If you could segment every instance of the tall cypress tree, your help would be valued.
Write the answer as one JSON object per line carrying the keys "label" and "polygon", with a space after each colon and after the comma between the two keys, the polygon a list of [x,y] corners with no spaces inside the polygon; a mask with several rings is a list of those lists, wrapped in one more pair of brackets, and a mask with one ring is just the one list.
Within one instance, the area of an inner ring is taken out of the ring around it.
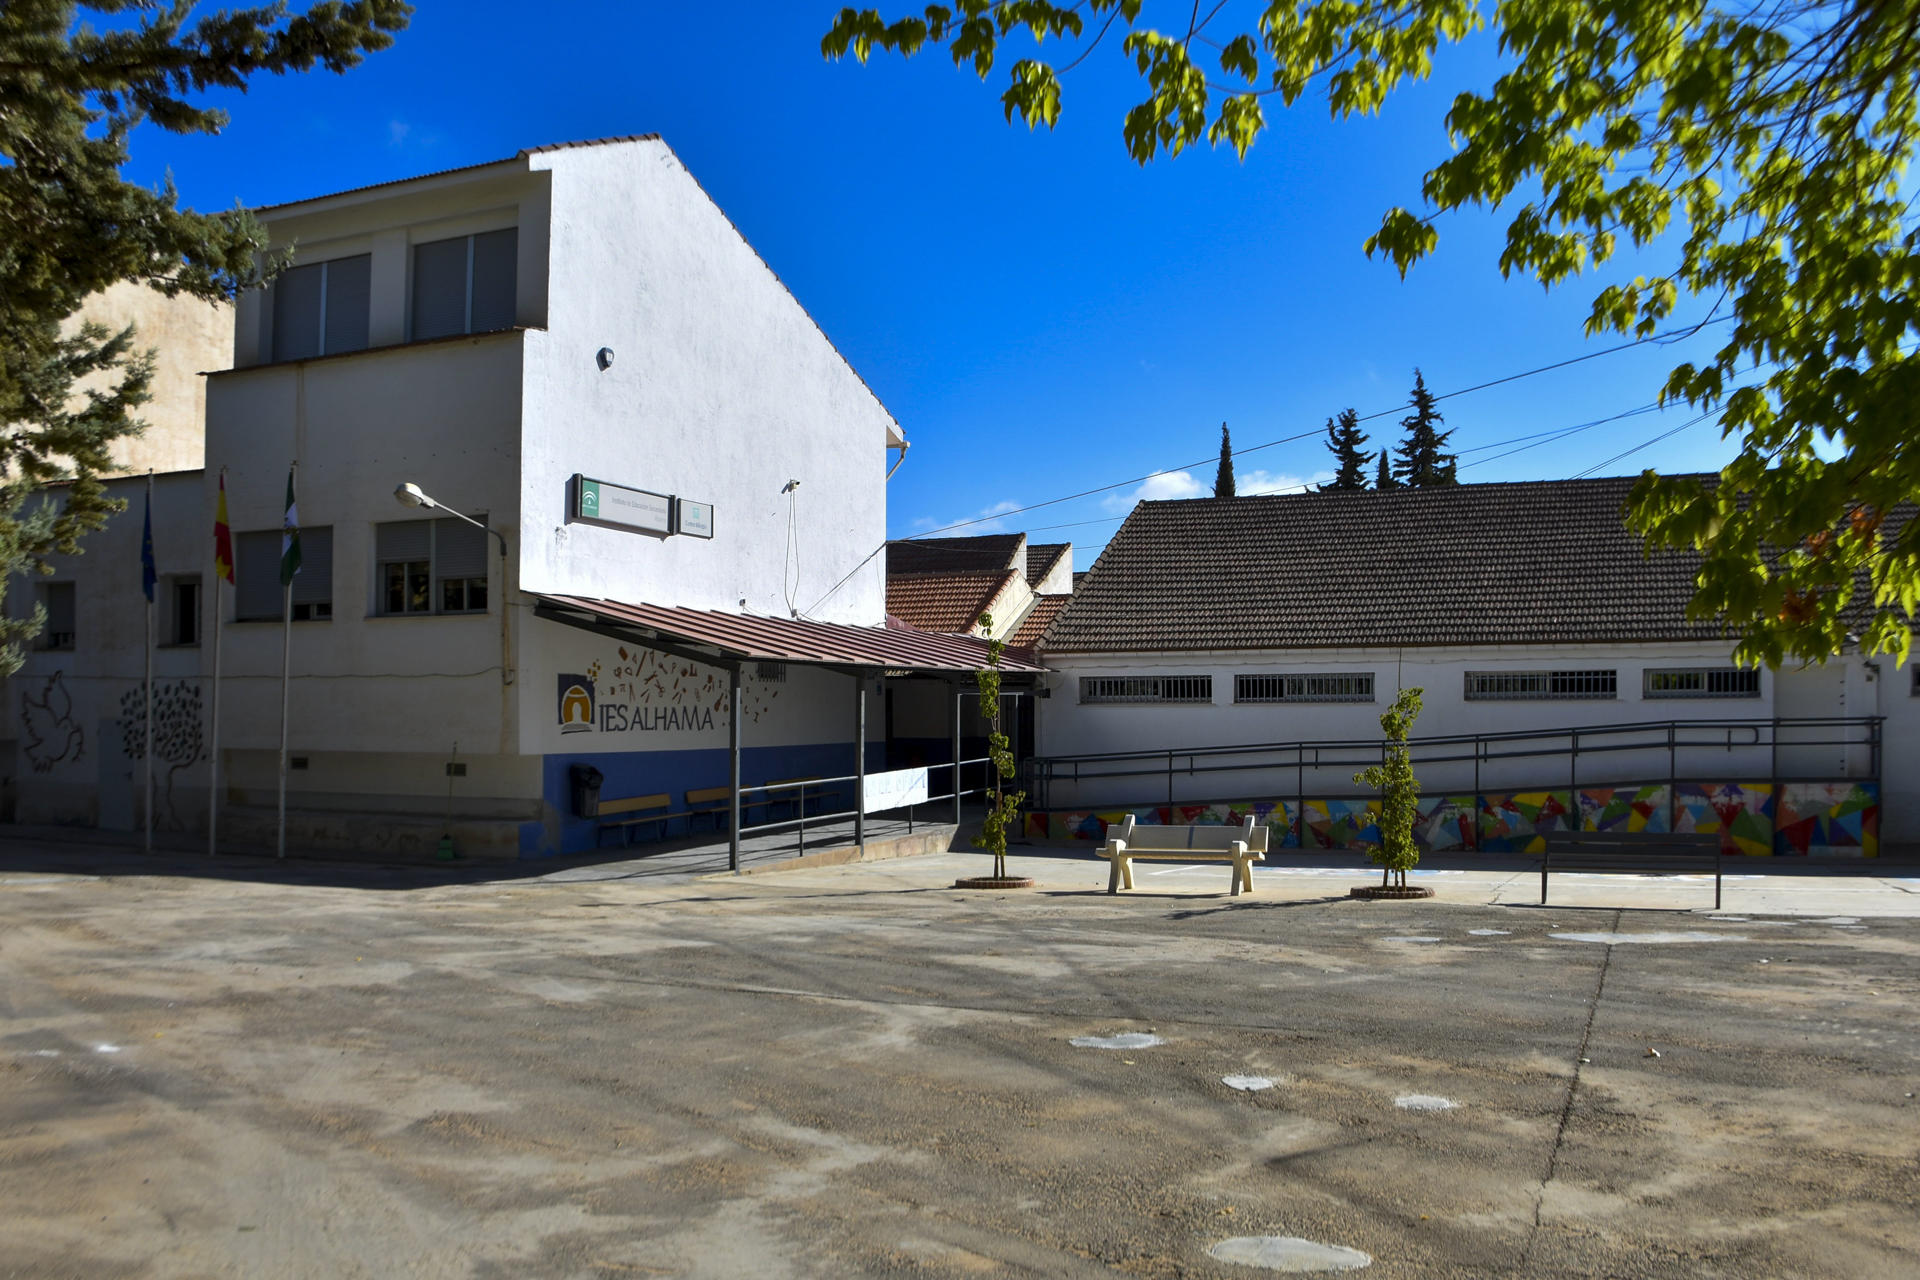
{"label": "tall cypress tree", "polygon": [[1236,496],[1230,437],[1227,425],[1223,421],[1220,454],[1213,496],[1217,498],[1231,498]]}
{"label": "tall cypress tree", "polygon": [[1378,464],[1375,485],[1376,490],[1387,490],[1401,487],[1400,481],[1395,477],[1391,463],[1390,450],[1382,449],[1378,455]]}
{"label": "tall cypress tree", "polygon": [[1426,386],[1420,370],[1416,367],[1416,380],[1410,398],[1415,412],[1402,419],[1401,424],[1406,433],[1405,440],[1393,450],[1398,460],[1394,468],[1398,479],[1411,487],[1431,487],[1456,484],[1457,457],[1444,449],[1452,432],[1437,430],[1444,417],[1435,406],[1435,399]]}
{"label": "tall cypress tree", "polygon": [[1345,491],[1362,490],[1367,487],[1367,464],[1371,455],[1361,448],[1368,438],[1359,428],[1357,411],[1349,407],[1327,422],[1328,447],[1338,461],[1335,477],[1331,483],[1320,486],[1320,491]]}

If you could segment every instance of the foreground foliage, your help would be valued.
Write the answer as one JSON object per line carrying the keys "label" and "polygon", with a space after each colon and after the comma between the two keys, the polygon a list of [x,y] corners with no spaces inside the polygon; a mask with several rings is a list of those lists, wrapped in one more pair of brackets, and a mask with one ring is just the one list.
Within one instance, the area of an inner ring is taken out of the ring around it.
{"label": "foreground foliage", "polygon": [[[260,275],[265,237],[257,222],[242,209],[207,215],[181,209],[171,182],[153,190],[122,180],[131,134],[144,121],[171,132],[217,134],[227,114],[194,103],[209,90],[243,89],[256,74],[349,69],[406,25],[411,6],[394,0],[329,0],[291,17],[285,3],[216,12],[190,23],[190,0],[100,0],[84,5],[54,0],[8,0],[0,6],[0,598],[18,575],[44,569],[45,556],[78,551],[81,537],[120,508],[101,485],[113,442],[140,429],[134,411],[148,399],[152,362],[135,350],[133,331],[69,323],[87,298],[123,280],[143,283],[166,295],[227,301]],[[0,677],[18,669],[24,646],[45,621],[36,609],[32,617],[0,620]],[[42,499],[48,484],[67,480],[57,503]]]}
{"label": "foreground foliage", "polygon": [[1737,656],[1751,662],[1828,658],[1857,630],[1866,649],[1906,655],[1920,588],[1920,525],[1894,512],[1920,493],[1920,355],[1920,241],[1903,187],[1920,123],[1920,0],[1755,3],[1721,0],[1269,0],[1246,28],[1244,8],[1125,0],[964,0],[895,19],[844,8],[821,44],[828,57],[944,45],[956,64],[988,77],[1008,36],[1065,41],[1063,64],[1029,57],[1013,62],[1001,100],[1007,118],[1052,127],[1062,108],[1061,73],[1111,39],[1143,79],[1146,96],[1124,115],[1122,139],[1141,164],[1205,141],[1244,154],[1266,126],[1269,104],[1291,105],[1317,85],[1335,117],[1375,112],[1402,81],[1429,76],[1436,49],[1492,27],[1504,68],[1491,85],[1458,94],[1446,118],[1453,149],[1424,176],[1425,211],[1390,208],[1364,246],[1404,272],[1438,245],[1437,215],[1475,204],[1511,210],[1500,270],[1531,274],[1550,288],[1606,262],[1626,244],[1672,254],[1666,271],[1600,288],[1585,327],[1649,337],[1667,327],[1684,298],[1701,308],[1696,320],[1731,318],[1724,343],[1705,361],[1672,369],[1660,398],[1693,405],[1741,443],[1739,455],[1713,480],[1645,474],[1628,504],[1628,522],[1654,546],[1702,550],[1694,616],[1722,618],[1741,635]]}
{"label": "foreground foliage", "polygon": [[1379,719],[1385,738],[1382,762],[1355,775],[1355,782],[1380,791],[1382,796],[1379,822],[1380,844],[1368,852],[1372,861],[1383,867],[1383,886],[1406,887],[1406,872],[1418,864],[1419,850],[1413,836],[1420,788],[1413,770],[1407,743],[1410,729],[1421,711],[1423,688],[1402,689],[1391,706]]}

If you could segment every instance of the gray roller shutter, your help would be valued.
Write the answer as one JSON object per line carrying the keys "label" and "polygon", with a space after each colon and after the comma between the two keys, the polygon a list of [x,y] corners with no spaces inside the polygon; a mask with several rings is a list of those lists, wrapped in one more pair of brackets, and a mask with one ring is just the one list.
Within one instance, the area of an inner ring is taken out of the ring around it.
{"label": "gray roller shutter", "polygon": [[[292,584],[292,599],[294,604],[330,604],[332,596],[332,528],[328,527],[302,528],[300,535],[302,565]],[[277,557],[274,578],[277,585]],[[274,547],[277,554],[278,541]]]}
{"label": "gray roller shutter", "polygon": [[325,297],[325,354],[332,354],[366,349],[369,341],[371,255],[359,255],[330,261],[326,264]]}
{"label": "gray roller shutter", "polygon": [[281,533],[277,530],[238,533],[235,537],[236,573],[235,617],[240,621],[281,617],[281,596],[278,578]]}
{"label": "gray roller shutter", "polygon": [[485,332],[513,327],[516,316],[517,230],[509,229],[477,235],[473,238],[470,332]]}
{"label": "gray roller shutter", "polygon": [[442,519],[435,522],[434,571],[436,580],[478,578],[487,578],[488,543],[489,537],[485,530],[455,519]]}
{"label": "gray roller shutter", "polygon": [[466,331],[469,240],[467,236],[415,245],[413,258],[412,339],[422,340],[459,334]]}
{"label": "gray roller shutter", "polygon": [[427,562],[431,556],[432,520],[412,520],[386,523],[376,526],[376,560],[382,564],[399,561],[408,562]]}
{"label": "gray roller shutter", "polygon": [[277,362],[309,358],[321,354],[321,331],[322,265],[315,264],[290,269],[277,276],[272,285],[272,359]]}

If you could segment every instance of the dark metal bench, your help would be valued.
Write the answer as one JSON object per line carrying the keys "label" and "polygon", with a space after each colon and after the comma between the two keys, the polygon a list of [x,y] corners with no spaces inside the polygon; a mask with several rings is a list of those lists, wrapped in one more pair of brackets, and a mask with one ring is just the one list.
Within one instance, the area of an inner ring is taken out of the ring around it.
{"label": "dark metal bench", "polygon": [[1546,851],[1541,864],[1541,905],[1546,904],[1549,872],[1582,872],[1602,874],[1679,874],[1712,872],[1714,878],[1716,911],[1721,906],[1722,856],[1720,838],[1717,834],[1599,832],[1559,832],[1546,835]]}

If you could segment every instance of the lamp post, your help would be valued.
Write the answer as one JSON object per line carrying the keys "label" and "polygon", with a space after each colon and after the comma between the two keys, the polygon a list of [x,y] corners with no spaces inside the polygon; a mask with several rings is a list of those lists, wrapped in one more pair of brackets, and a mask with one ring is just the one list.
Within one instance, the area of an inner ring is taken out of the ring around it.
{"label": "lamp post", "polygon": [[423,491],[414,482],[402,482],[394,491],[395,498],[403,506],[439,511],[476,527],[498,540],[500,553],[500,602],[502,661],[502,685],[511,685],[516,677],[511,660],[510,623],[508,612],[508,548],[504,535],[483,522],[445,505]]}

